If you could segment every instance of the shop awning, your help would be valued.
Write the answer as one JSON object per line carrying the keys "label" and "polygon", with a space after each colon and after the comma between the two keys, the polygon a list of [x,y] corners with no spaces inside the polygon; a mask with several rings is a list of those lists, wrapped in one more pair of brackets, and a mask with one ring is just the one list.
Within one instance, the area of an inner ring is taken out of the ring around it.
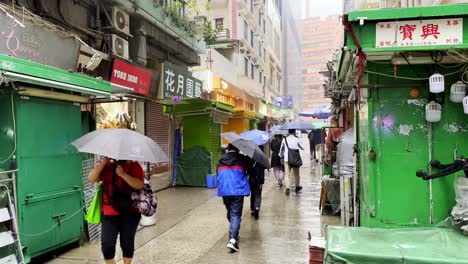
{"label": "shop awning", "polygon": [[111,86],[109,82],[101,80],[81,74],[63,70],[45,65],[31,62],[24,60],[4,55],[0,55],[0,65],[1,77],[13,81],[32,84],[47,87],[68,91],[78,92],[83,94],[104,97],[110,97]]}

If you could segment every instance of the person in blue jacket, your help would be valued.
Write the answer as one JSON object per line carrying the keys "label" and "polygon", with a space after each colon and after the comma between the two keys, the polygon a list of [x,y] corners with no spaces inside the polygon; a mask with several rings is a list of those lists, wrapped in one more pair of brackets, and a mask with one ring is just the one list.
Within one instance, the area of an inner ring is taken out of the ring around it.
{"label": "person in blue jacket", "polygon": [[240,154],[238,149],[231,144],[230,143],[227,147],[226,153],[222,155],[218,163],[217,173],[218,175],[218,196],[223,198],[223,202],[227,210],[227,218],[230,223],[229,230],[229,241],[227,245],[233,252],[239,251],[239,234],[244,201],[244,197],[250,195],[250,188],[247,173],[252,170],[251,165],[250,158]]}

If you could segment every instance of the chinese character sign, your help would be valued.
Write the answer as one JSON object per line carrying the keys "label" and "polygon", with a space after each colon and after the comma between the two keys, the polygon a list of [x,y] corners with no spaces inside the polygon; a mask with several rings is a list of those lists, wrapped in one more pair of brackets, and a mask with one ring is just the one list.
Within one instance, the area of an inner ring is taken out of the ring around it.
{"label": "chinese character sign", "polygon": [[161,84],[162,88],[161,90],[163,94],[159,97],[163,99],[186,98],[202,97],[202,82],[199,80],[191,76],[190,72],[189,72],[170,63],[163,63],[163,68],[162,72],[163,74]]}
{"label": "chinese character sign", "polygon": [[380,22],[376,24],[376,47],[379,48],[406,47],[428,46],[453,45],[463,45],[463,18],[446,18],[448,19],[426,20],[390,22]]}

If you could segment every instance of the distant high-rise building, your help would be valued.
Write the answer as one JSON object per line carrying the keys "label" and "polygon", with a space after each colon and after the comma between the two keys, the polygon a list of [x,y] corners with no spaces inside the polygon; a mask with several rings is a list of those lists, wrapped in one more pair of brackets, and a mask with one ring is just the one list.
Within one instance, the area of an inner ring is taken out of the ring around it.
{"label": "distant high-rise building", "polygon": [[283,23],[282,21],[283,29],[283,61],[282,59],[285,78],[283,78],[284,96],[286,100],[286,106],[292,108],[296,113],[299,109],[299,105],[302,88],[302,80],[301,76],[302,68],[302,51],[300,37],[301,32],[299,27],[300,25],[300,19],[301,5],[295,0],[287,0],[283,2]]}
{"label": "distant high-rise building", "polygon": [[302,54],[303,58],[302,73],[302,85],[300,95],[300,111],[310,111],[320,106],[325,105],[330,103],[330,99],[324,97],[323,85],[328,80],[319,73],[327,70],[326,63],[332,59],[333,54],[341,45],[343,32],[339,16],[329,16],[324,19],[317,17],[312,17],[306,18],[301,22],[302,38]]}

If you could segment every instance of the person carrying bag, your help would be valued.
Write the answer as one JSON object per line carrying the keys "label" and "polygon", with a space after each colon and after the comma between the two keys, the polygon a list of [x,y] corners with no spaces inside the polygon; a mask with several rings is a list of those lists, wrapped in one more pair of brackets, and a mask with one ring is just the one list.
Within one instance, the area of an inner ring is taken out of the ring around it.
{"label": "person carrying bag", "polygon": [[285,195],[289,196],[292,184],[291,180],[294,175],[294,182],[295,188],[295,192],[298,192],[302,190],[302,186],[300,184],[300,178],[299,169],[303,164],[302,159],[300,155],[300,149],[304,150],[302,144],[300,140],[295,134],[296,131],[292,129],[289,130],[289,135],[285,138],[283,140],[280,151],[280,156],[285,167],[285,180],[286,184]]}

